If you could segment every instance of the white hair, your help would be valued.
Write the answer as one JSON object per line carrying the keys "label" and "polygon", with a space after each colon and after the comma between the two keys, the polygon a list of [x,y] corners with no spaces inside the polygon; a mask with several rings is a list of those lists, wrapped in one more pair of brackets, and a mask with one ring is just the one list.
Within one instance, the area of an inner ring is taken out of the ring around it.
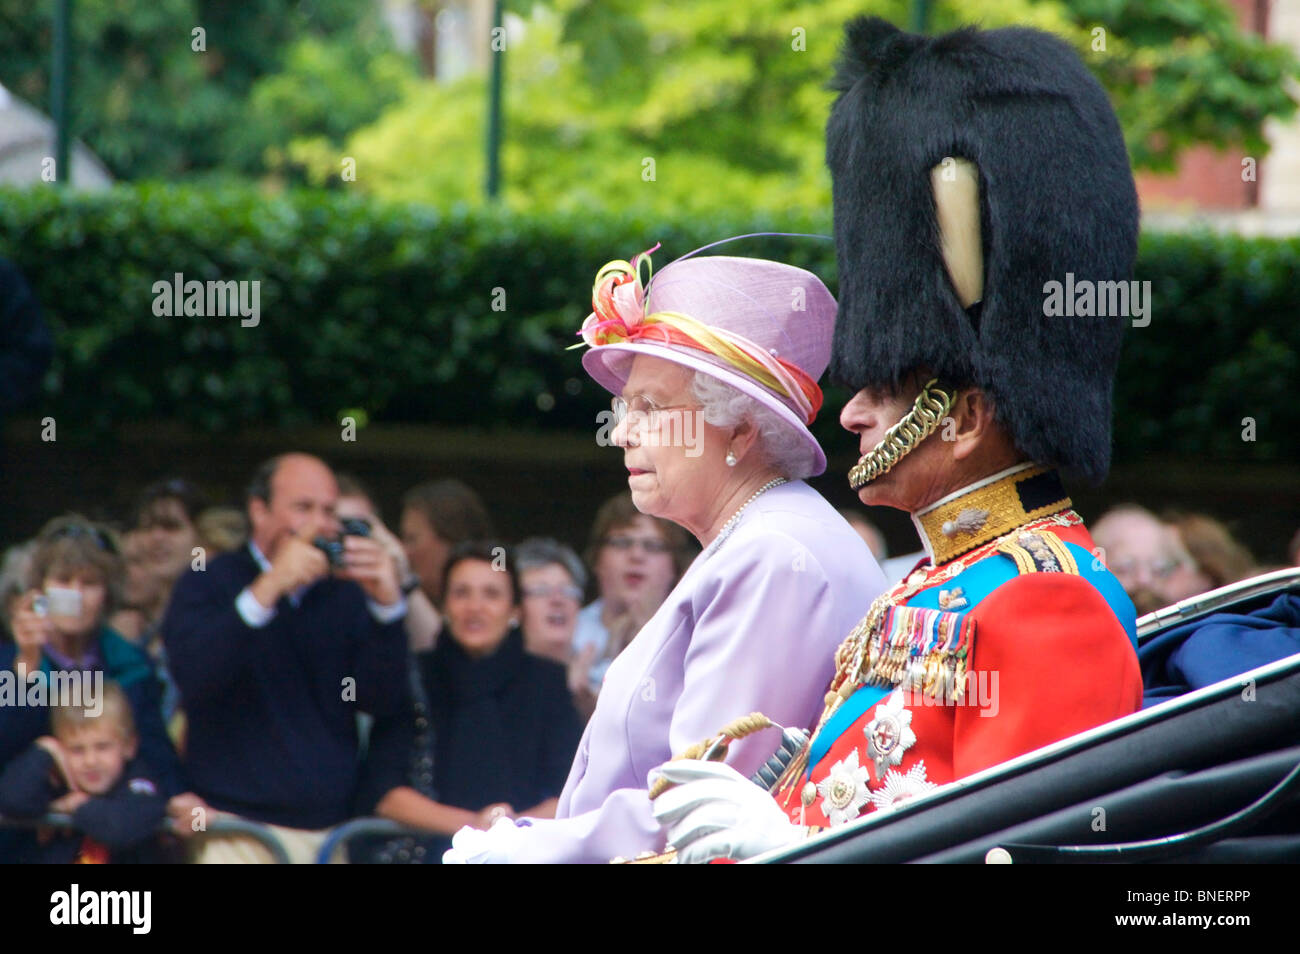
{"label": "white hair", "polygon": [[520,576],[527,571],[551,565],[559,565],[569,574],[575,584],[581,589],[585,590],[587,582],[587,572],[580,558],[571,548],[552,538],[531,537],[516,545],[513,554],[516,571]]}
{"label": "white hair", "polygon": [[766,463],[788,480],[802,480],[812,475],[813,463],[806,441],[794,426],[755,399],[713,376],[697,371],[691,383],[692,393],[702,406],[703,419],[709,424],[725,429],[734,428],[746,419],[751,421],[757,432],[756,448]]}

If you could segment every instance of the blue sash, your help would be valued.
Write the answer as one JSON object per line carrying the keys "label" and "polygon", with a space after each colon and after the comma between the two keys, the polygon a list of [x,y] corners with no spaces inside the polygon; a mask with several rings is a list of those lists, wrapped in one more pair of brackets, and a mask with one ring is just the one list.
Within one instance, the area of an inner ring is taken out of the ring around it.
{"label": "blue sash", "polygon": [[867,686],[861,687],[841,705],[814,738],[810,750],[806,776],[811,777],[812,770],[826,755],[832,746],[852,725],[857,719],[888,694],[893,691],[893,687]]}

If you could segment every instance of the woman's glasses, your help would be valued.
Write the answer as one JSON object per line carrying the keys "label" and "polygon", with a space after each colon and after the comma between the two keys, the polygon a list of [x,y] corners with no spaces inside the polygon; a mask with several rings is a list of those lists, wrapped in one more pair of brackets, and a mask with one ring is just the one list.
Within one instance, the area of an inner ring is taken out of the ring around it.
{"label": "woman's glasses", "polygon": [[652,430],[660,425],[664,411],[697,409],[701,406],[692,404],[658,405],[645,394],[634,395],[629,401],[617,396],[612,399],[611,406],[615,420],[615,426],[627,420],[631,426],[646,422]]}
{"label": "woman's glasses", "polygon": [[671,546],[667,543],[659,539],[639,538],[624,536],[611,536],[604,539],[604,544],[620,552],[626,552],[638,546],[648,554],[655,555],[670,552]]}
{"label": "woman's glasses", "polygon": [[583,595],[582,589],[572,584],[560,585],[537,584],[523,587],[522,593],[525,598],[542,598],[547,599],[558,596],[567,598],[576,602],[580,602]]}

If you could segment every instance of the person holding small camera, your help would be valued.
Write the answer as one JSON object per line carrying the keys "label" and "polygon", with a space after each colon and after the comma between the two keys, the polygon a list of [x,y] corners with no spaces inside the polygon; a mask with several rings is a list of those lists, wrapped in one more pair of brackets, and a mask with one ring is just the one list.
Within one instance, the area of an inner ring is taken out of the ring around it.
{"label": "person holding small camera", "polygon": [[[50,520],[36,538],[23,582],[27,589],[10,604],[8,623],[14,642],[0,644],[0,671],[13,693],[0,693],[0,771],[7,767],[38,739],[51,733],[51,710],[70,694],[80,697],[73,700],[94,707],[106,680],[119,684],[132,710],[141,755],[156,772],[161,794],[170,796],[181,789],[180,765],[166,732],[161,711],[161,686],[156,669],[146,653],[111,628],[106,621],[119,597],[124,570],[120,549],[112,531],[73,513]],[[21,833],[0,830],[0,862],[11,861]]]}
{"label": "person holding small camera", "polygon": [[348,474],[338,473],[336,477],[339,488],[337,514],[345,527],[353,526],[362,535],[374,538],[392,558],[407,602],[406,628],[410,650],[414,653],[432,650],[442,629],[442,619],[438,609],[424,591],[401,541],[384,523],[374,499],[368,488],[357,478]]}
{"label": "person holding small camera", "polygon": [[180,578],[162,625],[169,662],[190,721],[186,763],[193,790],[171,804],[174,825],[182,835],[196,832],[194,855],[199,862],[270,861],[270,853],[252,838],[202,833],[210,811],[229,813],[270,826],[294,862],[312,862],[329,829],[349,818],[359,759],[356,712],[387,716],[407,705],[405,603],[394,563],[380,543],[368,537],[345,534],[335,511],[339,493],[334,474],[324,462],[305,454],[283,454],[266,462],[258,469],[247,494],[252,535],[248,545]]}

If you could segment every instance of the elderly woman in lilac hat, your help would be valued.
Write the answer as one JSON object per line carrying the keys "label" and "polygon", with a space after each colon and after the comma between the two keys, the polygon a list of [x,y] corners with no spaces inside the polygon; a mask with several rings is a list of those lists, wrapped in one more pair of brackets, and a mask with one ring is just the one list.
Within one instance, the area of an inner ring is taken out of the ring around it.
{"label": "elderly woman in lilac hat", "polygon": [[[777,262],[737,257],[686,257],[663,268],[643,288],[639,266],[649,260],[646,253],[602,268],[593,287],[593,313],[583,325],[585,370],[614,396],[606,437],[622,450],[630,492],[639,511],[679,523],[700,541],[702,552],[630,645],[611,663],[595,710],[581,741],[554,819],[501,819],[487,832],[466,829],[457,835],[447,861],[598,862],[664,848],[645,785],[650,770],[749,712],[760,711],[781,726],[808,727],[821,710],[836,647],[886,585],[883,575],[860,537],[805,480],[825,470],[824,453],[808,429],[823,401],[817,381],[828,363],[836,303],[821,281],[809,272]],[[759,769],[781,742],[778,730],[769,729],[731,744],[725,760],[745,776]]]}

